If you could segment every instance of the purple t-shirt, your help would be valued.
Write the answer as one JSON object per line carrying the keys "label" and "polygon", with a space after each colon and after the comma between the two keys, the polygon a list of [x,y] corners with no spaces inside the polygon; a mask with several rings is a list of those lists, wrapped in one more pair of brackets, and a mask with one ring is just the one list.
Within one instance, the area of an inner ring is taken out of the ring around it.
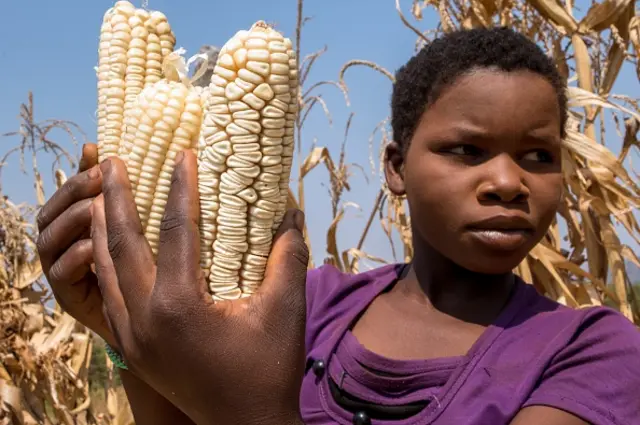
{"label": "purple t-shirt", "polygon": [[306,338],[307,368],[300,395],[302,419],[306,425],[354,424],[354,414],[335,401],[329,379],[338,387],[357,399],[385,406],[403,405],[421,401],[429,404],[408,419],[391,420],[370,418],[373,425],[507,425],[522,408],[534,405],[546,405],[567,411],[594,425],[640,425],[640,332],[632,323],[614,310],[603,307],[570,309],[538,294],[534,287],[519,280],[509,303],[493,324],[481,336],[465,356],[437,359],[402,361],[385,358],[363,348],[349,330],[357,318],[377,296],[397,280],[401,265],[390,265],[357,275],[343,274],[330,265],[309,271],[307,282],[307,325]]}

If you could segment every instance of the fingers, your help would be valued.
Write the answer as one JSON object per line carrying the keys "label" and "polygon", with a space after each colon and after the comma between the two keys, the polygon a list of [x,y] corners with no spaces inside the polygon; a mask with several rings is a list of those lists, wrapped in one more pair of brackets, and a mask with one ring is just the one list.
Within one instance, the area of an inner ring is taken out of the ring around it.
{"label": "fingers", "polygon": [[113,331],[117,333],[117,329],[125,329],[129,317],[122,294],[119,287],[116,270],[109,251],[109,242],[107,225],[105,213],[104,195],[100,195],[94,200],[92,208],[92,233],[93,255],[95,263],[95,272],[98,279],[98,285],[104,301],[104,306],[109,314],[107,319],[113,327]]}
{"label": "fingers", "polygon": [[98,164],[98,154],[97,145],[92,143],[88,143],[83,145],[82,156],[79,163],[79,168],[78,172],[82,172],[87,170]]}
{"label": "fingers", "polygon": [[309,258],[309,252],[302,233],[304,225],[304,214],[300,211],[291,208],[286,214],[280,227],[276,233],[265,271],[265,277],[260,289],[262,294],[261,301],[267,309],[272,308],[279,309],[302,309],[306,308],[305,295],[306,277]]}
{"label": "fingers", "polygon": [[[186,295],[192,289],[191,295],[200,293],[204,287],[199,287],[198,283],[203,283],[199,263],[200,254],[199,233],[199,198],[197,176],[197,161],[195,156],[192,152],[187,150],[178,155],[172,181],[164,216],[161,224],[158,254],[158,274],[161,278],[156,284],[156,290],[162,292],[166,289],[173,294]],[[175,288],[161,288],[162,285],[178,285],[182,282],[188,283]]]}
{"label": "fingers", "polygon": [[[71,285],[82,279],[90,270],[90,266],[93,261],[93,253],[91,239],[84,239],[75,243],[58,258],[49,270],[48,277],[49,282],[53,289],[57,290],[60,285]],[[64,288],[65,293],[74,292],[68,288]],[[74,299],[73,301],[79,302],[81,300]]]}
{"label": "fingers", "polygon": [[90,228],[91,218],[91,199],[85,199],[77,202],[59,216],[39,234],[37,242],[37,247],[42,265],[46,272],[55,260],[77,240],[81,239],[83,235]]}
{"label": "fingers", "polygon": [[129,309],[135,311],[143,303],[147,301],[155,279],[155,269],[153,255],[149,245],[144,235],[125,166],[121,159],[114,157],[103,162],[100,167],[103,175],[103,188],[105,224],[107,247],[122,293]]}
{"label": "fingers", "polygon": [[37,225],[40,232],[72,205],[81,200],[97,196],[102,190],[102,183],[101,174],[99,169],[97,166],[71,177],[60,189],[56,191],[49,201],[42,207],[37,217]]}

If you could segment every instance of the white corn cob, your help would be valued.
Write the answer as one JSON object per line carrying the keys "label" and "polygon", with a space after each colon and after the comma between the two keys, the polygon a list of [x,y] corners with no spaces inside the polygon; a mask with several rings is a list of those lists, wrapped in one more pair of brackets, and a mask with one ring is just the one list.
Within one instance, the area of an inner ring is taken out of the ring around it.
{"label": "white corn cob", "polygon": [[200,90],[180,82],[163,79],[144,89],[134,106],[139,124],[136,128],[134,143],[127,157],[127,169],[140,219],[147,239],[156,256],[159,240],[159,230],[167,201],[177,154],[184,149],[195,149],[199,138],[203,109],[203,101]]}
{"label": "white corn cob", "polygon": [[[160,225],[166,204],[177,152],[190,148],[198,152],[198,185],[200,197],[201,264],[214,300],[233,299],[253,294],[262,282],[274,235],[284,216],[293,154],[294,127],[298,106],[297,60],[290,41],[262,21],[257,22],[247,31],[239,31],[221,49],[209,87],[205,89],[193,87],[177,67],[166,66],[176,57],[168,58],[176,41],[163,14],[137,10],[127,2],[119,2],[106,14],[101,38],[99,74],[100,122],[98,136],[101,162],[108,155],[118,154],[125,160],[140,220],[153,252],[157,255]],[[130,27],[129,38],[117,34],[126,24]],[[126,40],[117,45],[113,49],[111,42],[122,39]]]}
{"label": "white corn cob", "polygon": [[239,298],[253,294],[262,281],[274,234],[283,219],[292,160],[294,123],[297,109],[297,64],[291,41],[260,20],[250,28],[236,33],[221,49],[209,88],[202,130],[202,142],[199,147],[199,182],[201,209],[201,264],[215,300]]}
{"label": "white corn cob", "polygon": [[129,1],[118,1],[104,14],[100,38],[98,73],[98,124],[97,137],[99,158],[100,162],[109,156],[116,155],[125,156],[135,137],[127,130],[129,126],[138,126],[132,109],[136,98],[145,87],[162,79],[162,61],[175,47],[175,38],[165,16],[160,12],[148,12],[142,9],[136,9]]}

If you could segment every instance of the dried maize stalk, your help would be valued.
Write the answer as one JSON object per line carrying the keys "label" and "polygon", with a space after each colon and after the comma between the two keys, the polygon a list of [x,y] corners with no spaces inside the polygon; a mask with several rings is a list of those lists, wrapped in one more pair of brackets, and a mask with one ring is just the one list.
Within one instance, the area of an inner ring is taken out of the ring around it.
{"label": "dried maize stalk", "polygon": [[127,132],[127,126],[137,124],[132,121],[132,109],[137,97],[144,88],[159,81],[163,77],[162,64],[165,58],[173,51],[175,44],[175,37],[164,14],[157,11],[149,12],[143,9],[137,9],[129,1],[119,1],[104,14],[100,37],[98,72],[98,117],[97,136],[99,160],[103,160],[110,155],[125,155],[133,140],[133,135]]}
{"label": "dried maize stalk", "polygon": [[285,212],[293,154],[294,126],[297,110],[298,83],[297,62],[291,41],[261,21],[254,24],[249,31],[243,30],[236,33],[221,49],[212,77],[206,102],[199,156],[199,185],[201,209],[201,265],[215,299],[231,299],[253,294],[262,281],[274,234],[281,223]]}

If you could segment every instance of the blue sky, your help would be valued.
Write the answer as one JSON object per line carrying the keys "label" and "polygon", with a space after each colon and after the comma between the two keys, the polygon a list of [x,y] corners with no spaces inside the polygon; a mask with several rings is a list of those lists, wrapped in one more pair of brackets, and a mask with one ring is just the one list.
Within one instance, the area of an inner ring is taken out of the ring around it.
{"label": "blue sky", "polygon": [[[9,2],[4,5],[0,22],[0,133],[17,130],[20,103],[26,101],[29,90],[34,92],[36,120],[55,118],[71,120],[79,124],[91,140],[95,139],[96,77],[93,68],[96,64],[100,24],[104,11],[113,4],[112,0],[63,0],[56,2],[33,0],[29,2]],[[312,18],[305,26],[301,46],[303,56],[326,46],[328,50],[316,63],[306,85],[322,80],[335,80],[342,65],[353,58],[373,61],[393,72],[414,53],[415,34],[403,26],[396,12],[394,0],[306,0],[305,15]],[[337,159],[346,121],[350,112],[355,113],[347,146],[347,160],[362,165],[364,173],[355,168],[351,191],[345,193],[344,200],[360,204],[362,211],[350,207],[339,229],[339,247],[345,249],[356,245],[379,188],[380,176],[371,169],[369,138],[374,127],[388,115],[391,84],[386,78],[366,68],[351,68],[346,76],[351,104],[348,108],[341,93],[329,85],[319,90],[331,110],[333,125],[329,123],[319,107],[310,115],[303,136],[303,150],[306,155],[312,144],[327,146]],[[239,29],[247,28],[255,21],[261,19],[278,24],[278,29],[293,39],[296,16],[296,0],[240,1],[149,0],[149,8],[163,11],[167,15],[178,40],[177,47],[184,47],[191,56],[203,44],[221,45]],[[325,233],[331,221],[331,205],[326,193],[327,174],[324,168],[317,168],[306,180],[307,221],[310,229],[314,259],[319,264],[325,255]],[[17,156],[13,156],[2,175],[4,191],[16,202],[34,202],[31,174],[22,182]],[[391,260],[391,253],[387,239],[377,221],[365,245],[365,251]],[[614,91],[627,94],[638,93],[638,83],[633,70],[627,67]],[[52,175],[48,172],[51,156],[42,155],[37,158],[43,166],[47,197],[53,192]],[[75,154],[79,152],[64,134],[56,132],[50,136]],[[435,27],[433,15],[428,13],[420,28]],[[3,139],[0,152],[4,153],[17,139]],[[373,150],[377,170],[378,137]],[[404,9],[409,9],[411,1],[402,1]],[[624,242],[631,243],[630,237],[624,235]]]}

